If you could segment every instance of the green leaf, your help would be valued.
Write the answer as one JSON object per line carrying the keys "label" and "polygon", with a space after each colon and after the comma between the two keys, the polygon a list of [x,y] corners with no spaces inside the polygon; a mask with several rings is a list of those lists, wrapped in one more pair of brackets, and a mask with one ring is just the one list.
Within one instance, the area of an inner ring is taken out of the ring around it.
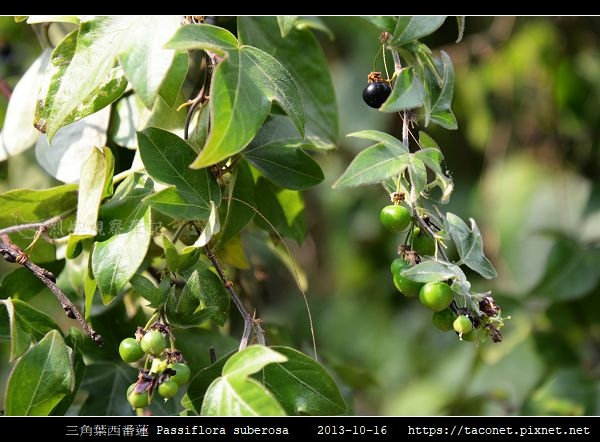
{"label": "green leaf", "polygon": [[441,161],[444,159],[440,149],[431,147],[433,148],[424,148],[414,153],[414,156],[423,162],[429,169],[433,171],[435,175],[435,179],[426,186],[426,190],[433,187],[437,186],[441,189],[442,193],[440,200],[441,203],[447,203],[453,190],[453,183],[452,178],[446,176],[441,167]]}
{"label": "green leaf", "polygon": [[188,72],[189,64],[188,56],[187,52],[176,52],[173,62],[163,81],[159,91],[160,95],[167,104],[172,108],[176,106],[180,92]]}
{"label": "green leaf", "polygon": [[227,201],[225,218],[220,239],[220,244],[224,244],[237,235],[254,217],[256,213],[254,209],[256,205],[255,185],[250,168],[245,160],[241,160],[238,165],[228,187],[230,193]]}
{"label": "green leaf", "polygon": [[[304,216],[304,202],[300,192],[285,189],[281,189],[272,184],[262,177],[256,182],[256,193],[258,210],[262,216],[255,217],[255,222],[263,229],[270,233],[274,233],[273,228],[281,235],[295,240],[300,246],[306,235],[306,224]],[[265,222],[265,217],[269,222]]]}
{"label": "green leaf", "polygon": [[67,394],[71,393],[74,378],[67,348],[61,335],[57,330],[52,330],[26,353],[20,359],[14,367],[8,379],[5,402],[5,409],[6,415],[13,416],[17,415],[28,416],[40,415],[47,416],[52,410]]}
{"label": "green leaf", "polygon": [[0,146],[4,146],[0,150],[0,161],[5,161],[8,157],[16,155],[32,146],[40,135],[33,125],[34,114],[37,100],[37,95],[43,81],[43,76],[50,58],[50,50],[46,48],[36,59],[24,74],[14,88],[8,106],[0,135]]}
{"label": "green leaf", "polygon": [[77,217],[74,230],[69,239],[69,247],[74,247],[74,244],[86,238],[92,237],[97,234],[97,222],[100,203],[104,197],[112,194],[112,180],[114,168],[114,158],[109,148],[104,147],[100,148],[93,148],[91,154],[83,165],[78,195]]}
{"label": "green leaf", "polygon": [[190,252],[193,248],[199,248],[203,247],[209,243],[213,236],[217,234],[220,230],[220,225],[217,206],[215,205],[213,201],[210,201],[211,205],[211,211],[207,222],[195,243],[191,246],[184,248],[183,252],[186,253]]}
{"label": "green leaf", "polygon": [[253,138],[268,115],[271,101],[276,101],[290,117],[302,135],[304,131],[303,125],[304,117],[301,97],[294,80],[286,69],[270,55],[254,47],[244,46],[237,51],[231,51],[215,70],[212,81],[210,107],[213,126],[205,146],[191,167],[199,168],[209,166],[225,159],[243,150]]}
{"label": "green leaf", "polygon": [[287,361],[269,364],[264,368],[262,379],[265,385],[274,395],[289,415],[337,415],[344,414],[347,410],[347,406],[334,380],[324,367],[311,358],[296,350],[288,347],[272,347],[275,351],[287,357]]}
{"label": "green leaf", "polygon": [[152,127],[138,133],[139,148],[142,160],[150,176],[163,183],[176,186],[151,197],[145,201],[167,214],[188,219],[196,219],[207,220],[211,212],[211,200],[218,206],[221,200],[220,188],[209,170],[193,170],[188,167],[195,157],[196,153],[189,144],[177,136],[167,131]]}
{"label": "green leaf", "polygon": [[[35,124],[42,132],[46,131],[48,119],[53,108],[55,97],[64,78],[65,73],[71,62],[76,50],[78,31],[73,31],[64,38],[54,50],[51,57],[45,80],[44,89],[40,92],[41,98],[38,102],[35,112]],[[127,87],[127,81],[121,68],[112,68],[104,79],[100,82],[64,120],[62,125],[65,126],[96,112],[110,104],[121,96]]]}
{"label": "green leaf", "polygon": [[206,144],[191,167],[198,168],[209,166],[225,159],[243,150],[253,138],[269,113],[271,101],[276,101],[292,120],[300,133],[304,136],[304,115],[301,97],[293,78],[283,65],[266,52],[251,46],[238,46],[237,41],[230,33],[220,28],[208,25],[187,25],[180,29],[166,47],[177,49],[205,49],[218,52],[226,55],[219,63],[213,74],[211,89],[211,99],[209,103],[213,125]]}
{"label": "green leaf", "polygon": [[181,292],[177,293],[173,288],[169,295],[166,306],[166,313],[170,324],[183,328],[197,326],[212,318],[219,325],[223,326],[228,316],[229,304],[229,298],[219,277],[208,269],[204,269],[194,271]]}
{"label": "green leaf", "polygon": [[60,86],[56,92],[47,122],[47,132],[50,140],[65,123],[69,115],[73,113],[107,77],[113,67],[116,57],[120,58],[125,72],[132,85],[146,103],[153,100],[174,56],[174,51],[161,48],[178,27],[177,18],[170,16],[154,16],[134,15],[132,16],[99,16],[81,21],[78,33],[76,49],[71,61],[65,71]]}
{"label": "green leaf", "polygon": [[451,105],[454,89],[454,71],[452,62],[447,52],[441,51],[441,58],[434,61],[437,73],[441,78],[441,85],[439,84],[435,74],[428,69],[426,70],[425,79],[427,93],[425,101],[425,117],[426,127],[431,121],[447,129],[452,130],[458,128],[456,119],[451,109]]}
{"label": "green leaf", "polygon": [[220,27],[206,24],[188,24],[180,27],[165,47],[178,50],[205,49],[223,55],[227,52],[238,49],[238,42],[234,35],[230,32]]}
{"label": "green leaf", "polygon": [[304,142],[298,139],[289,139],[287,140],[280,140],[246,149],[244,155],[251,164],[255,167],[267,178],[274,183],[283,188],[295,190],[305,190],[318,184],[325,178],[318,163],[302,149]]}
{"label": "green leaf", "polygon": [[495,278],[497,274],[492,264],[485,256],[483,250],[483,241],[478,227],[474,219],[470,218],[471,229],[457,216],[449,212],[447,212],[445,226],[453,241],[456,247],[462,263],[463,263],[487,279]]}
{"label": "green leaf", "polygon": [[64,416],[73,402],[77,394],[85,372],[85,365],[82,354],[84,343],[88,336],[84,336],[82,331],[74,327],[70,327],[69,333],[66,337],[67,350],[69,354],[73,375],[73,381],[71,387],[71,392],[64,397],[51,412],[51,416]]}
{"label": "green leaf", "polygon": [[135,212],[142,203],[142,199],[151,193],[154,187],[154,182],[147,175],[136,172],[129,176],[119,185],[111,198],[100,207],[100,216],[102,221],[108,228],[108,233],[111,235],[119,232],[122,225],[133,212]]}
{"label": "green leaf", "polygon": [[267,347],[258,345],[252,345],[235,355],[227,361],[223,368],[223,375],[232,378],[238,377],[245,378],[260,371],[268,364],[287,361],[287,357]]}
{"label": "green leaf", "polygon": [[335,38],[335,35],[331,30],[324,22],[320,17],[315,16],[299,17],[294,23],[295,29],[300,30],[309,30],[309,29],[321,31],[327,35],[332,42]]}
{"label": "green leaf", "polygon": [[126,398],[126,392],[128,387],[137,380],[138,371],[121,362],[101,362],[92,364],[87,366],[80,389],[87,392],[88,395],[79,412],[80,416],[114,416],[133,415],[133,411]]}
{"label": "green leaf", "polygon": [[427,172],[424,163],[415,154],[411,153],[406,155],[408,160],[407,169],[409,181],[411,185],[410,188],[410,193],[409,200],[412,204],[416,203],[427,182]]}
{"label": "green leaf", "polygon": [[340,178],[333,185],[334,188],[353,187],[378,183],[382,182],[389,178],[401,175],[410,164],[410,154],[404,153],[397,148],[391,147],[381,144],[376,144],[364,150],[357,155]]}
{"label": "green leaf", "polygon": [[0,228],[21,224],[45,221],[52,217],[75,209],[77,200],[77,185],[64,185],[42,190],[16,189],[0,194],[0,198]]}
{"label": "green leaf", "polygon": [[328,63],[323,51],[314,35],[309,31],[290,28],[288,35],[283,39],[278,32],[278,22],[281,27],[280,18],[266,17],[245,16],[238,18],[238,32],[242,43],[254,46],[276,57],[283,66],[292,76],[299,89],[304,109],[306,140],[318,148],[329,149],[334,148],[337,143],[339,128],[335,93]]}
{"label": "green leaf", "polygon": [[279,28],[281,37],[286,37],[294,28],[294,24],[298,18],[298,16],[276,16],[277,22]]}
{"label": "green leaf", "polygon": [[116,234],[105,241],[95,243],[92,255],[92,264],[93,274],[101,294],[103,303],[108,304],[114,299],[133,276],[141,264],[146,254],[152,233],[151,224],[150,208],[141,203],[125,221]]}
{"label": "green leaf", "polygon": [[212,382],[205,394],[201,410],[201,415],[206,416],[280,416],[285,415],[285,411],[269,390],[255,380],[247,377],[263,369],[268,364],[287,361],[286,357],[266,347],[253,345],[237,353],[227,360],[223,368],[223,375]]}
{"label": "green leaf", "polygon": [[567,237],[560,237],[551,250],[547,261],[545,273],[535,288],[531,293],[553,300],[569,300],[578,299],[588,294],[597,286],[600,275],[597,270],[600,264],[600,250],[587,247]]}
{"label": "green leaf", "polygon": [[444,22],[447,16],[399,16],[391,40],[391,44],[397,46],[401,46],[414,40],[431,34],[439,28]]}
{"label": "green leaf", "polygon": [[427,189],[437,186],[441,189],[442,193],[440,200],[441,203],[447,203],[453,190],[454,186],[452,178],[446,175],[442,169],[443,154],[442,153],[434,139],[425,133],[421,131],[419,133],[419,144],[422,149],[414,153],[414,155],[424,162],[427,167],[435,173],[435,180],[428,184]]}
{"label": "green leaf", "polygon": [[147,108],[151,109],[162,82],[170,68],[176,53],[172,50],[163,47],[179,27],[179,17],[169,15],[158,15],[156,16],[137,16],[141,19],[126,35],[127,42],[118,56],[119,61],[124,70],[136,93],[142,100]]}
{"label": "green leaf", "polygon": [[403,271],[402,275],[413,281],[425,283],[443,281],[450,279],[466,280],[466,277],[460,268],[454,264],[428,260],[420,263]]}
{"label": "green leaf", "polygon": [[397,112],[409,109],[418,108],[424,104],[425,96],[425,91],[422,83],[420,79],[414,72],[411,66],[401,70],[395,81],[392,92],[386,101],[381,105],[380,110],[386,112]]}
{"label": "green leaf", "polygon": [[5,306],[8,316],[10,327],[10,333],[11,341],[9,361],[13,361],[24,353],[29,349],[31,343],[41,339],[51,330],[60,330],[57,324],[48,316],[44,313],[36,309],[25,302],[18,299],[9,299],[0,299],[0,303]]}
{"label": "green leaf", "polygon": [[380,143],[389,148],[398,150],[402,153],[408,153],[409,151],[408,147],[395,137],[384,132],[373,130],[365,130],[356,132],[347,135],[348,137],[352,137],[376,141]]}
{"label": "green leaf", "polygon": [[187,392],[189,398],[197,412],[201,410],[203,400],[206,392],[213,381],[219,377],[226,362],[236,352],[230,352],[213,363],[205,367],[192,376]]}
{"label": "green leaf", "polygon": [[169,278],[165,278],[157,288],[149,279],[148,279],[141,275],[136,274],[129,281],[134,290],[151,303],[147,306],[157,309],[161,308],[167,301],[171,287],[169,283],[170,282]]}
{"label": "green leaf", "polygon": [[397,21],[397,17],[389,16],[360,16],[359,18],[377,27],[380,31],[384,31],[392,33],[396,26]]}

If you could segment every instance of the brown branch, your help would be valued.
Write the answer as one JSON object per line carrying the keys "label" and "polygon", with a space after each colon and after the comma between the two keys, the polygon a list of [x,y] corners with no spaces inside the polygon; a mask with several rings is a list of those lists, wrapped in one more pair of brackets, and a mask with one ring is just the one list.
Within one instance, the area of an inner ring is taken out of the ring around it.
{"label": "brown branch", "polygon": [[0,239],[0,253],[7,262],[14,263],[19,263],[31,271],[40,281],[46,285],[59,300],[68,317],[72,319],[76,319],[96,344],[102,347],[103,341],[101,335],[94,331],[87,322],[76,307],[56,284],[56,279],[52,273],[29,260],[26,254],[17,246],[12,243],[7,235],[2,235]]}
{"label": "brown branch", "polygon": [[45,221],[41,222],[32,223],[17,225],[5,228],[0,230],[0,235],[6,235],[22,231],[27,230],[35,229],[44,231],[56,224],[60,222],[72,214],[75,213],[76,209],[72,209],[64,213],[51,218]]}
{"label": "brown branch", "polygon": [[212,263],[230,296],[244,320],[244,328],[239,347],[240,351],[247,347],[251,331],[254,329],[257,340],[260,345],[265,345],[264,332],[259,319],[257,319],[247,311],[241,300],[233,288],[232,282],[228,280],[223,271],[214,254],[210,248],[204,247],[206,255]]}

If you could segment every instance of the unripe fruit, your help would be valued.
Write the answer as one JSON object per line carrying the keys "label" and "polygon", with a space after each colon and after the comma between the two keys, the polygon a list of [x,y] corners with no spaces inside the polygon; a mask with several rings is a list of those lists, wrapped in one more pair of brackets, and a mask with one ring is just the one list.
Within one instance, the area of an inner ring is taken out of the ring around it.
{"label": "unripe fruit", "polygon": [[190,370],[187,364],[179,362],[175,362],[177,363],[172,363],[169,367],[177,373],[171,376],[169,380],[176,382],[180,386],[181,386],[188,382],[190,377]]}
{"label": "unripe fruit", "polygon": [[471,320],[466,316],[462,315],[461,315],[457,317],[453,323],[453,327],[455,331],[461,335],[461,337],[468,333],[473,329]]}
{"label": "unripe fruit", "polygon": [[440,330],[445,332],[453,330],[453,324],[456,318],[455,313],[451,309],[447,308],[445,309],[434,313],[432,317],[432,321],[434,326]]}
{"label": "unripe fruit", "polygon": [[433,256],[435,253],[435,243],[433,238],[425,232],[422,232],[420,228],[416,227],[413,231],[412,240],[412,248],[418,255],[423,256]]}
{"label": "unripe fruit", "polygon": [[411,216],[409,210],[403,206],[395,205],[388,205],[381,210],[380,215],[380,220],[383,226],[387,229],[393,232],[400,232],[406,229],[409,225],[411,221]]}
{"label": "unripe fruit", "polygon": [[158,389],[158,393],[163,397],[167,399],[170,398],[174,397],[177,393],[179,388],[179,386],[175,381],[171,380],[167,381],[165,381],[159,385]]}
{"label": "unripe fruit", "polygon": [[149,396],[147,390],[142,393],[136,393],[132,390],[127,396],[128,401],[133,409],[139,408],[143,408],[149,405]]}
{"label": "unripe fruit", "polygon": [[419,296],[421,303],[435,312],[441,311],[447,308],[452,302],[454,296],[450,287],[445,282],[428,282],[420,289]]}
{"label": "unripe fruit", "polygon": [[392,264],[393,274],[393,281],[396,288],[404,295],[408,297],[412,297],[417,295],[423,285],[422,283],[416,282],[409,279],[402,275],[402,271],[410,267],[410,264],[401,258],[397,258]]}
{"label": "unripe fruit", "polygon": [[120,342],[119,349],[119,353],[123,361],[128,363],[132,363],[137,361],[144,356],[144,352],[141,347],[140,343],[134,338],[127,338]]}
{"label": "unripe fruit", "polygon": [[155,330],[146,333],[142,338],[140,343],[141,345],[141,349],[146,353],[156,356],[163,352],[166,347],[166,341],[164,336],[159,332]]}

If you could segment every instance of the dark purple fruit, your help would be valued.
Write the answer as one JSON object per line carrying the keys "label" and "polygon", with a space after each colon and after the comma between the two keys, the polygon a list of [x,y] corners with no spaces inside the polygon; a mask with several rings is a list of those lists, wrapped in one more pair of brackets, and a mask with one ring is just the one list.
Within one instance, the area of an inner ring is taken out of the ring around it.
{"label": "dark purple fruit", "polygon": [[364,89],[362,95],[363,99],[368,106],[378,109],[384,103],[391,93],[391,87],[388,82],[382,81],[376,81],[368,84]]}

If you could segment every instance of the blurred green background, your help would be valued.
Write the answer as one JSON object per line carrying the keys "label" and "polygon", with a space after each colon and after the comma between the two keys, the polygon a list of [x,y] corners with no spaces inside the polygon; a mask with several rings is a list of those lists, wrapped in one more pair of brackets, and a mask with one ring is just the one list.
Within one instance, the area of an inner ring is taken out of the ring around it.
{"label": "blurred green background", "polygon": [[[289,244],[309,282],[308,293],[314,321],[320,360],[332,370],[357,415],[506,415],[519,414],[600,415],[600,121],[600,18],[467,17],[464,40],[456,45],[456,21],[449,19],[439,31],[424,40],[430,47],[447,51],[455,64],[456,78],[454,106],[460,129],[450,132],[433,126],[424,129],[438,141],[455,182],[455,192],[445,210],[476,219],[482,231],[487,255],[498,269],[499,277],[490,282],[467,273],[477,292],[490,290],[508,317],[501,344],[459,342],[453,334],[440,332],[431,325],[431,315],[417,300],[405,298],[394,289],[389,269],[399,240],[380,228],[378,212],[390,200],[384,189],[374,186],[352,191],[332,190],[331,185],[366,142],[344,137],[348,133],[364,129],[384,130],[400,137],[401,124],[397,116],[378,112],[365,106],[360,95],[379,49],[378,31],[359,19],[348,17],[324,17],[336,38],[319,35],[330,63],[340,111],[340,149],[318,157],[327,180],[306,195],[309,236],[302,248]],[[285,266],[274,260],[241,280],[271,331],[271,342],[295,345],[310,354],[311,349],[307,314],[302,298]],[[40,50],[34,33],[25,23],[15,24],[11,17],[0,17],[0,77],[12,87]],[[38,188],[55,184],[37,165],[32,150],[0,164],[0,191],[18,187]],[[31,302],[62,317],[59,306],[46,293]],[[0,343],[0,385],[4,385],[7,374],[7,343]],[[249,256],[262,253],[263,244],[250,238],[246,245]],[[4,117],[7,101],[0,97],[0,123]]]}

